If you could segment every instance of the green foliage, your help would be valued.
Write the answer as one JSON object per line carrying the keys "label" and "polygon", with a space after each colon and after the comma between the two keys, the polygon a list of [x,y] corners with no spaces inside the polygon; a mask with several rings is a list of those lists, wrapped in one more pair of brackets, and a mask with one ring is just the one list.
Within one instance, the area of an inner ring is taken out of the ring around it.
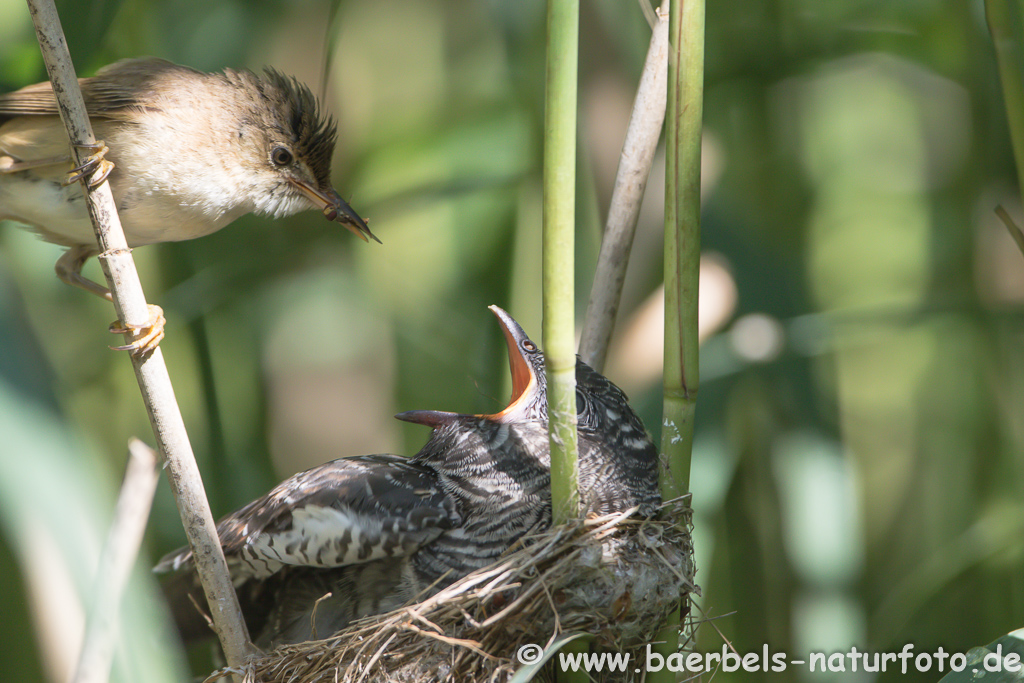
{"label": "green foliage", "polygon": [[[707,4],[702,246],[727,260],[738,292],[737,321],[703,346],[692,477],[701,605],[739,652],[863,650],[966,650],[1024,625],[1024,546],[1020,532],[1024,448],[1023,261],[991,210],[1001,202],[1021,224],[1012,154],[992,44],[979,6],[935,0],[892,3],[727,0]],[[160,1],[104,4],[108,32],[72,49],[83,73],[121,57],[153,54],[208,69],[271,64],[318,87],[324,78],[342,136],[335,156],[334,183],[385,243],[365,244],[311,212],[278,222],[250,216],[203,240],[136,250],[146,295],[168,311],[168,337],[162,345],[217,515],[226,513],[289,473],[341,455],[390,451],[411,454],[425,441],[426,429],[391,420],[396,411],[422,408],[494,413],[508,395],[503,343],[486,305],[505,306],[536,340],[540,337],[540,174],[543,109],[544,2],[350,1],[339,4],[329,75],[320,70],[326,3]],[[95,507],[109,509],[129,437],[150,432],[128,361],[107,349],[110,306],[58,283],[51,270],[60,250],[6,223],[0,227],[0,285],[11,303],[0,312],[0,370],[16,405],[40,404],[71,441],[97,485]],[[594,215],[603,215],[629,104],[648,39],[636,2],[581,2],[579,186],[577,244],[593,243]],[[632,316],[662,279],[661,198],[655,196],[641,220],[616,337],[642,340],[628,351],[613,348],[606,372],[625,388],[655,436],[660,437],[661,377],[642,371],[650,357],[660,358]],[[0,0],[0,88],[11,89],[42,78],[41,62],[23,2]],[[185,540],[165,486],[154,509],[144,565]],[[0,639],[28,658],[31,631],[21,615],[0,624]],[[721,637],[708,624],[700,628],[697,649],[721,651]],[[32,458],[1,431],[0,461]],[[23,586],[0,561],[3,585],[25,604]],[[5,543],[15,554],[19,511],[3,523]],[[36,680],[42,666],[27,663],[3,680]],[[935,672],[879,675],[906,683],[937,679]],[[780,683],[800,676],[792,669],[771,676]],[[716,681],[750,676],[721,671]]]}
{"label": "green foliage", "polygon": [[[529,663],[524,665],[516,671],[508,683],[528,683],[533,680],[543,672],[544,667],[557,652],[570,650],[574,641],[578,643],[580,639],[588,636],[583,633],[563,633],[542,649],[539,657],[532,656],[528,659]],[[576,649],[580,651],[586,651],[585,644],[582,650]]]}
{"label": "green foliage", "polygon": [[1024,630],[1018,630],[1002,637],[984,647],[972,648],[967,654],[966,667],[958,671],[951,671],[941,679],[941,683],[966,683],[978,680],[982,676],[988,681],[995,683],[1017,683],[1024,678],[1024,668],[1020,663],[1024,656]]}
{"label": "green foliage", "polygon": [[[74,664],[75,651],[60,648],[63,637],[74,637],[82,628],[83,604],[88,606],[94,579],[93,573],[110,518],[114,493],[88,445],[74,441],[44,402],[37,399],[23,382],[17,386],[0,377],[0,431],[4,436],[4,457],[0,458],[0,528],[19,566],[12,566],[6,548],[0,567],[5,587],[31,584],[33,590],[5,598],[6,637],[11,652],[0,665],[3,680],[29,681],[40,675],[40,665],[27,656],[36,647],[23,620],[31,610],[33,624],[53,646],[41,667],[56,677],[65,666]],[[147,681],[169,683],[185,676],[168,625],[166,611],[152,576],[140,567],[126,589],[111,681]]]}

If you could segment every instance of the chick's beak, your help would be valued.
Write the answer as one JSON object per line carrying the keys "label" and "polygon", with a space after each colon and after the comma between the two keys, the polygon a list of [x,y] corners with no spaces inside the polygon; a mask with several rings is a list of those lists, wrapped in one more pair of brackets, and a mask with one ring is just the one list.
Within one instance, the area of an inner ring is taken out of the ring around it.
{"label": "chick's beak", "polygon": [[521,343],[529,340],[524,330],[507,312],[497,306],[492,305],[488,308],[498,317],[507,343],[510,371],[512,379],[512,393],[509,404],[505,409],[496,414],[483,416],[501,422],[513,422],[520,407],[528,406],[535,399],[535,391],[538,385],[532,364],[524,357]]}
{"label": "chick's beak", "polygon": [[462,416],[456,413],[440,411],[424,410],[414,410],[397,414],[393,417],[403,421],[429,426],[434,429],[457,422]]}
{"label": "chick's beak", "polygon": [[326,193],[301,181],[293,181],[294,185],[321,209],[328,220],[338,222],[366,242],[370,238],[379,243],[381,242],[370,230],[366,222],[332,189]]}

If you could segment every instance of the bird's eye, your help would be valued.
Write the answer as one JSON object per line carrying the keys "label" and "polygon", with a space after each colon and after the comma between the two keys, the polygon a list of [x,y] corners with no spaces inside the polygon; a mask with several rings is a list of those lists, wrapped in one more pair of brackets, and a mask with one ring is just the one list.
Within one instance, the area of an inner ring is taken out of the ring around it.
{"label": "bird's eye", "polygon": [[275,147],[271,153],[271,159],[274,164],[278,166],[286,166],[292,163],[294,158],[292,153],[285,147]]}
{"label": "bird's eye", "polygon": [[527,340],[522,343],[522,346],[526,351],[531,352],[535,351],[537,348],[535,344],[531,341]]}

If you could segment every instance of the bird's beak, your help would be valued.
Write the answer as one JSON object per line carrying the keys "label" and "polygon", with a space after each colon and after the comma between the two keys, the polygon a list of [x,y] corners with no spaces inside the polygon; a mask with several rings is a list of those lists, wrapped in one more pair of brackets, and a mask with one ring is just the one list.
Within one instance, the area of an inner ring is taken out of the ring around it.
{"label": "bird's beak", "polygon": [[367,224],[333,189],[326,193],[301,181],[293,181],[294,185],[321,209],[328,220],[338,222],[365,241],[371,238],[376,242],[381,243],[379,239],[371,232]]}
{"label": "bird's beak", "polygon": [[499,413],[481,416],[500,422],[511,422],[520,407],[530,404],[533,400],[538,384],[534,368],[524,355],[523,342],[532,342],[518,323],[505,311],[497,306],[493,305],[488,308],[498,317],[506,340],[513,387],[509,405]]}

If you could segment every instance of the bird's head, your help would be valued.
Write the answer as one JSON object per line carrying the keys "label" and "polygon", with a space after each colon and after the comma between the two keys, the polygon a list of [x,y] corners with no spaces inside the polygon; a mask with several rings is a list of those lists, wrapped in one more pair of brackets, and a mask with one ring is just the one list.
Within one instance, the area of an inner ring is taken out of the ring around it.
{"label": "bird's head", "polygon": [[255,199],[257,212],[278,217],[311,208],[319,209],[328,220],[338,222],[365,241],[369,239],[381,242],[370,230],[366,222],[344,201],[333,187],[330,178],[331,160],[336,141],[336,123],[323,113],[309,88],[295,79],[268,67],[260,76],[247,72],[225,71],[225,76],[247,92],[250,113],[242,119],[237,135],[257,169],[255,191],[260,195]]}

